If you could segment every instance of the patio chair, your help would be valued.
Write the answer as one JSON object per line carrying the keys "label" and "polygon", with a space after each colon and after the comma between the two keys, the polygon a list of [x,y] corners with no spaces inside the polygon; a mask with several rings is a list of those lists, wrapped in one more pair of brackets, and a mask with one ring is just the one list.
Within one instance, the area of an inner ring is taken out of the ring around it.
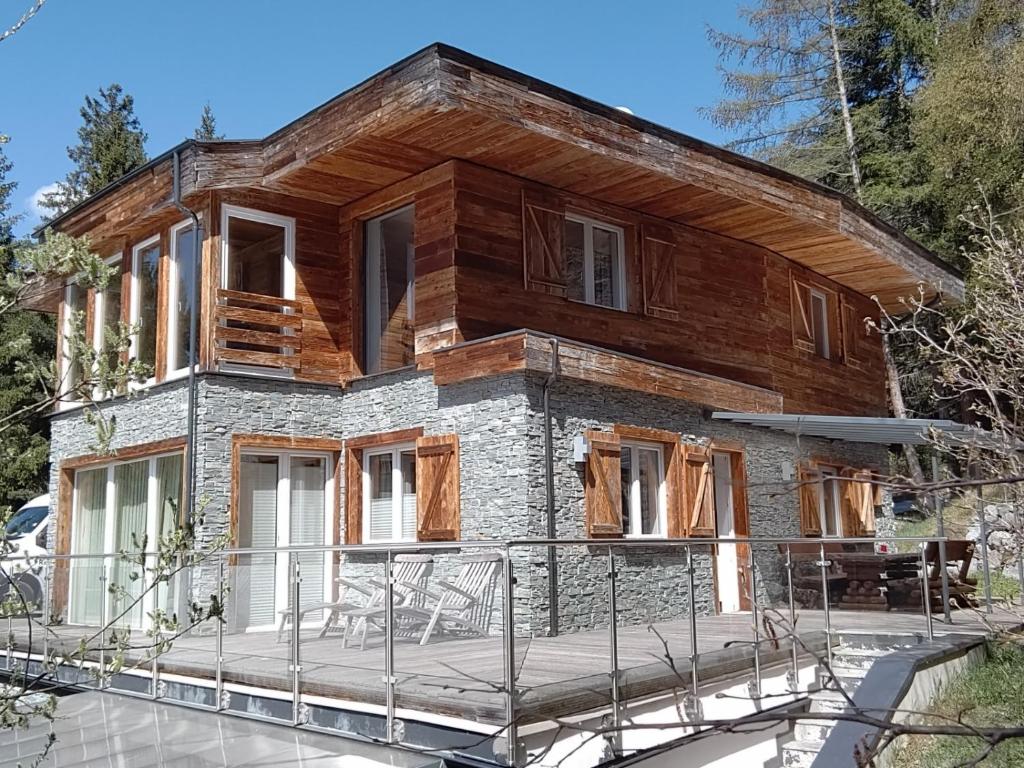
{"label": "patio chair", "polygon": [[[382,580],[373,577],[364,583],[344,577],[339,577],[335,580],[346,592],[350,590],[362,596],[360,602],[345,600],[323,602],[299,608],[299,625],[307,614],[326,610],[328,614],[317,636],[323,638],[342,621],[343,633],[343,642],[347,647],[347,640],[357,612],[369,610],[384,604],[385,586]],[[394,556],[393,576],[404,583],[415,584],[424,584],[432,569],[432,555],[404,554]],[[278,644],[292,619],[292,609],[279,610],[280,619],[277,635]],[[400,599],[396,593],[396,602]]]}
{"label": "patio chair", "polygon": [[[416,635],[421,627],[425,627],[419,645],[426,645],[435,631],[474,636],[485,636],[488,631],[494,599],[495,586],[500,569],[501,555],[496,553],[480,553],[463,556],[459,573],[454,583],[438,580],[439,591],[434,591],[421,585],[408,582],[395,582],[395,595],[401,594],[403,599],[394,606],[393,615],[401,633]],[[382,606],[355,611],[352,616],[362,621],[361,649],[365,648],[366,635],[370,626],[383,632],[386,613]]]}

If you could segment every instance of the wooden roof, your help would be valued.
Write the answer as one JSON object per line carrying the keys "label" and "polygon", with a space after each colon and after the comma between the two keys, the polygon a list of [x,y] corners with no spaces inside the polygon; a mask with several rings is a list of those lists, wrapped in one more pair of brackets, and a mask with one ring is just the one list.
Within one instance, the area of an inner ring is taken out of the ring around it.
{"label": "wooden roof", "polygon": [[[870,212],[838,192],[590,100],[442,44],[434,44],[392,66],[259,141],[188,142],[178,148],[183,158],[183,190],[187,197],[214,188],[253,186],[336,204],[345,204],[452,158],[462,159],[600,200],[761,245],[867,296],[876,295],[891,310],[900,311],[899,300],[923,284],[928,299],[940,293],[953,301],[962,298],[963,284],[956,270]],[[90,232],[96,244],[126,236],[170,211],[170,162],[165,154],[50,223],[74,234]]]}

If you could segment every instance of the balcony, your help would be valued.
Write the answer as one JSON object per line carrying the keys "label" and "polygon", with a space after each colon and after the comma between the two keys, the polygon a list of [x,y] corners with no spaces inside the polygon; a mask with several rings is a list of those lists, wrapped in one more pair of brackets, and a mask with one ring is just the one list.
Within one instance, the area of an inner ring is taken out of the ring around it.
{"label": "balcony", "polygon": [[300,374],[302,343],[301,333],[303,324],[302,305],[296,301],[263,295],[223,289],[217,290],[214,314],[214,362],[217,367],[228,366],[275,371],[285,374]]}

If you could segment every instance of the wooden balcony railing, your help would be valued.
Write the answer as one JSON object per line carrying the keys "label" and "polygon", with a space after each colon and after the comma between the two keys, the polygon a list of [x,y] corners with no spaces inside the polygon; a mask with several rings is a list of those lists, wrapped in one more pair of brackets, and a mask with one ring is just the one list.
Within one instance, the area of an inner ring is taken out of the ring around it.
{"label": "wooden balcony railing", "polygon": [[214,334],[216,362],[298,371],[300,365],[302,314],[301,304],[293,300],[219,288],[214,316],[215,328]]}

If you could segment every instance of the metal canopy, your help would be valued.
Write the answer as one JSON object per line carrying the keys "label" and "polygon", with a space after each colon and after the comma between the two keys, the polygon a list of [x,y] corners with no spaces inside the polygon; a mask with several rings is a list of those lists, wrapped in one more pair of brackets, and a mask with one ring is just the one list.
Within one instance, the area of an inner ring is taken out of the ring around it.
{"label": "metal canopy", "polygon": [[861,417],[797,414],[770,414],[723,412],[713,412],[712,418],[719,420],[783,431],[799,436],[888,445],[893,444],[928,445],[930,432],[941,432],[949,442],[958,442],[964,445],[992,446],[998,443],[998,437],[989,432],[950,420],[940,419],[916,419],[877,417]]}

